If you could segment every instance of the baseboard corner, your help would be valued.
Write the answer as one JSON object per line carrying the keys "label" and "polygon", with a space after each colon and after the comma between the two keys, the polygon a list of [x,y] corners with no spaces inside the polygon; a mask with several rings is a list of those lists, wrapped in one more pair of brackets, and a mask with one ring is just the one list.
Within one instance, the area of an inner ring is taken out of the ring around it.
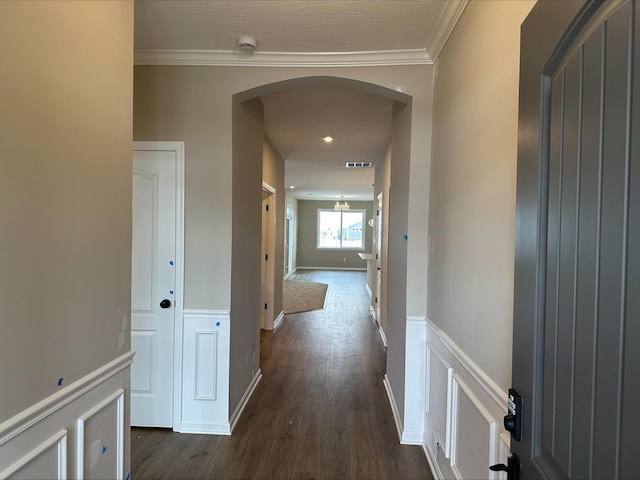
{"label": "baseboard corner", "polygon": [[274,321],[273,330],[275,330],[281,323],[284,319],[284,313],[285,312],[281,311]]}
{"label": "baseboard corner", "polygon": [[402,439],[403,423],[397,405],[388,376],[385,373],[383,381],[383,384],[387,393],[388,398],[392,411],[397,430],[399,443]]}
{"label": "baseboard corner", "polygon": [[256,388],[262,377],[261,369],[258,369],[240,401],[233,413],[229,421],[230,425],[230,433],[232,433],[248,402]]}

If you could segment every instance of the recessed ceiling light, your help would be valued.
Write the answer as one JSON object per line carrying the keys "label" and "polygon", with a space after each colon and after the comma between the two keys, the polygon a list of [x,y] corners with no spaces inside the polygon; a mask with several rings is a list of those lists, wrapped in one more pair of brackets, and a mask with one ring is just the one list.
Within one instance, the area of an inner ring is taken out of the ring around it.
{"label": "recessed ceiling light", "polygon": [[290,185],[289,188],[290,189],[295,189],[295,186],[294,185]]}
{"label": "recessed ceiling light", "polygon": [[333,141],[333,137],[331,136],[323,136],[322,139],[325,143],[331,143]]}

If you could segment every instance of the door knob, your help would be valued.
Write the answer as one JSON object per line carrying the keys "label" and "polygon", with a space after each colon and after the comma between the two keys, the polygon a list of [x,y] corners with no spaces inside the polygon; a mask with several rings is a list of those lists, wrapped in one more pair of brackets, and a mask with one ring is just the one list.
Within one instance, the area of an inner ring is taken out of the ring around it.
{"label": "door knob", "polygon": [[508,462],[507,465],[503,464],[498,464],[490,466],[489,469],[492,471],[503,471],[507,473],[507,480],[520,480],[520,468],[521,470],[520,462],[518,457],[515,453],[511,453],[508,458]]}
{"label": "door knob", "polygon": [[171,301],[167,299],[163,299],[160,303],[160,307],[164,309],[169,308],[171,305]]}

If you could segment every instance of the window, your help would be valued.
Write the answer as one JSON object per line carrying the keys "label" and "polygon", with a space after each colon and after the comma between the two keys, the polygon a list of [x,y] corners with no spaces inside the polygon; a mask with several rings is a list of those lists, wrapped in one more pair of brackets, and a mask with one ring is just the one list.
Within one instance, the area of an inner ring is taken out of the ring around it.
{"label": "window", "polygon": [[326,209],[318,209],[317,249],[364,249],[364,222],[366,210],[343,210],[339,211]]}

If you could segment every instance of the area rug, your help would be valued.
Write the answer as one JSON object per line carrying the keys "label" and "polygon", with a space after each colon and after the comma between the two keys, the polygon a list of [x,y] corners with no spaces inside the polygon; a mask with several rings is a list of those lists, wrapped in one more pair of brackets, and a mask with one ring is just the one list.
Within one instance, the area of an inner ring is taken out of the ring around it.
{"label": "area rug", "polygon": [[316,282],[285,280],[283,290],[283,308],[284,314],[289,314],[305,312],[324,308],[325,299],[328,286],[327,284]]}

